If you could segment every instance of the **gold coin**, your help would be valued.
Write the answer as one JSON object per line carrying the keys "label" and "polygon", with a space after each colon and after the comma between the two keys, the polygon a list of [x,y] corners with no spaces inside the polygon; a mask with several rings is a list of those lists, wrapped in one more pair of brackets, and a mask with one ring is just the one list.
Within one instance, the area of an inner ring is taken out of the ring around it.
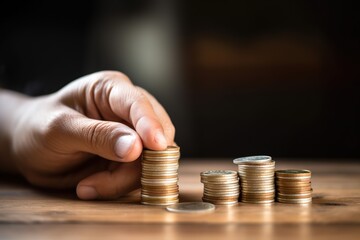
{"label": "gold coin", "polygon": [[311,171],[307,170],[299,169],[289,169],[285,170],[279,170],[275,171],[275,175],[278,177],[306,177],[311,176]]}
{"label": "gold coin", "polygon": [[178,199],[176,200],[164,202],[152,201],[141,201],[142,204],[147,205],[162,206],[166,206],[178,203],[179,201]]}
{"label": "gold coin", "polygon": [[300,204],[309,203],[313,202],[312,201],[312,198],[295,199],[289,199],[279,198],[278,196],[277,201],[278,201],[282,203]]}
{"label": "gold coin", "polygon": [[237,198],[236,200],[229,201],[225,201],[213,200],[205,198],[202,198],[203,201],[206,202],[212,203],[216,205],[234,205],[238,203],[238,202]]}
{"label": "gold coin", "polygon": [[252,200],[242,199],[241,201],[245,203],[261,204],[266,204],[273,203],[274,201],[274,199],[264,200]]}

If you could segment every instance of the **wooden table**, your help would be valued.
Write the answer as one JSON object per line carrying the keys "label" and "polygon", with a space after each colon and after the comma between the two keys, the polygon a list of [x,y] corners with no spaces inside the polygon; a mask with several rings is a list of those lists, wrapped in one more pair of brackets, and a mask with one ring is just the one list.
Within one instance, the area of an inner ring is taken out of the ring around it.
{"label": "wooden table", "polygon": [[[115,201],[79,201],[73,192],[47,192],[35,189],[23,182],[2,177],[0,181],[0,239],[191,239],[327,239],[360,239],[360,162],[332,161],[325,161],[317,162],[312,160],[294,161],[277,159],[276,163],[277,169],[292,168],[303,168],[312,170],[313,201],[311,205],[301,205],[276,203],[268,205],[238,203],[234,206],[217,206],[216,211],[212,213],[200,214],[171,213],[166,211],[164,207],[146,206],[139,203],[139,192]],[[199,175],[201,171],[213,169],[237,169],[230,159],[209,160],[199,159],[183,159],[180,165],[180,187],[181,201],[201,201],[202,193],[202,186]]]}

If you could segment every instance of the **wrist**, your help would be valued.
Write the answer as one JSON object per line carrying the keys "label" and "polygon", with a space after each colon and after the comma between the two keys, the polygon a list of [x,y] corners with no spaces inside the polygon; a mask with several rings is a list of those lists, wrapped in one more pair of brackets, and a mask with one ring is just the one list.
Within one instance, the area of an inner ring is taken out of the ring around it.
{"label": "wrist", "polygon": [[31,98],[21,94],[12,91],[0,89],[0,170],[3,171],[13,173],[18,172],[14,159],[13,147],[12,144],[14,140],[13,137],[13,133],[19,119],[26,103],[30,101]]}

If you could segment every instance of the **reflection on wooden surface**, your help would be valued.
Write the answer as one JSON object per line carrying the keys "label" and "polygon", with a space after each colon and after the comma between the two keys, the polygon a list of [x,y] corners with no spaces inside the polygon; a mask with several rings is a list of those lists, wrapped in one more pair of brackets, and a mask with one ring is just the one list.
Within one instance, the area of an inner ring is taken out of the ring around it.
{"label": "reflection on wooden surface", "polygon": [[[47,192],[34,189],[24,183],[3,178],[0,183],[0,239],[60,239],[74,237],[78,239],[97,239],[104,237],[112,239],[125,238],[131,235],[133,239],[148,238],[159,239],[182,239],[192,237],[198,239],[238,239],[242,237],[246,239],[290,239],[301,239],[309,238],[324,239],[335,238],[356,239],[360,233],[360,164],[355,162],[349,163],[340,161],[336,163],[306,161],[296,162],[277,160],[277,169],[292,168],[305,168],[313,171],[312,184],[314,189],[313,203],[309,205],[296,205],[276,203],[268,205],[246,204],[240,203],[234,206],[217,206],[215,213],[197,214],[181,214],[168,212],[162,207],[140,205],[139,191],[116,201],[81,201],[76,198],[75,194],[67,192]],[[202,186],[199,175],[201,171],[213,169],[236,169],[231,160],[182,160],[180,170],[180,187],[181,201],[201,201],[202,191]]]}

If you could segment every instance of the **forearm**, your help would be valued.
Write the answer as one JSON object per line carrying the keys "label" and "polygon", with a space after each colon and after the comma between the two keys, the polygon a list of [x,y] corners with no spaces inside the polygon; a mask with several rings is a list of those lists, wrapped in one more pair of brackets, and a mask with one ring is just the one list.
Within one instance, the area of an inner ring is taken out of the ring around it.
{"label": "forearm", "polygon": [[15,139],[12,139],[12,133],[16,125],[16,123],[19,119],[21,110],[24,105],[30,98],[24,95],[11,91],[3,89],[0,89],[0,171],[5,172],[9,172],[13,173],[17,172],[16,167],[14,162],[13,149],[12,143]]}

